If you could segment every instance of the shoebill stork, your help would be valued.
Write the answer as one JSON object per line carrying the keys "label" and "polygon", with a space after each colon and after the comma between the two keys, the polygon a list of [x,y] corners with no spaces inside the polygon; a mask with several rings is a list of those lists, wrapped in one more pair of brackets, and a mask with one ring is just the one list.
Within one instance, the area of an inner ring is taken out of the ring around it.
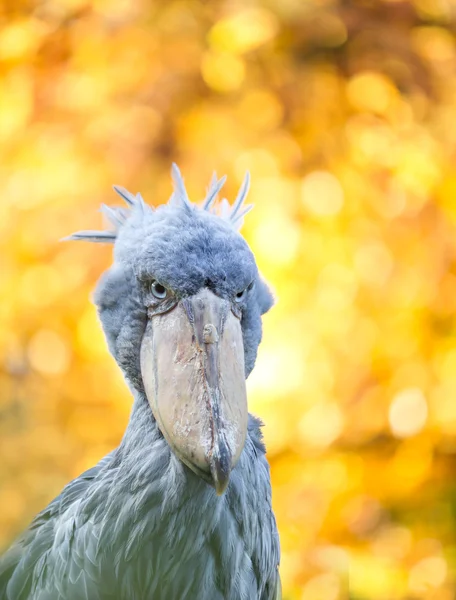
{"label": "shoebill stork", "polygon": [[259,275],[253,254],[237,230],[250,206],[243,205],[250,181],[247,175],[233,205],[215,200],[225,180],[214,176],[202,205],[190,203],[179,169],[173,165],[174,191],[169,202],[155,209],[120,187],[115,188],[129,208],[101,208],[114,226],[113,231],[81,231],[66,239],[114,243],[114,263],[99,282],[94,298],[110,350],[135,396],[131,416],[120,446],[64,488],[0,560],[0,599],[5,600],[274,600],[281,598],[279,573],[279,541],[271,501],[270,475],[258,419],[248,413],[245,380],[253,369],[261,336],[261,317],[274,303],[270,291]]}

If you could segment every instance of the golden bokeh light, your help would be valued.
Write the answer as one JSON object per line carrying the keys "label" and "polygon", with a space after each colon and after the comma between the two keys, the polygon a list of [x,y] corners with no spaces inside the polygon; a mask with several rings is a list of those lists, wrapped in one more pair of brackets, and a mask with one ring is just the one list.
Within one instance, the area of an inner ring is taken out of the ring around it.
{"label": "golden bokeh light", "polygon": [[242,59],[227,53],[213,52],[207,52],[203,58],[201,67],[204,80],[210,88],[220,92],[229,92],[237,90],[241,86],[245,76],[245,67]]}
{"label": "golden bokeh light", "polygon": [[256,367],[247,381],[251,411],[262,418],[271,471],[274,509],[281,536],[283,600],[453,600],[456,596],[455,483],[456,423],[456,24],[453,3],[418,0],[344,3],[340,1],[259,0],[254,3],[121,0],[51,0],[37,3],[5,2],[0,8],[0,265],[0,548],[5,547],[69,480],[88,468],[119,443],[128,419],[132,397],[108,352],[91,297],[96,281],[112,261],[112,247],[58,242],[73,231],[102,226],[99,204],[118,204],[110,185],[123,185],[156,206],[171,195],[170,163],[179,163],[192,199],[201,201],[212,171],[228,175],[225,196],[233,199],[247,169],[252,178],[249,200],[255,205],[242,230],[278,302],[266,316]]}
{"label": "golden bokeh light", "polygon": [[302,200],[307,209],[313,214],[317,216],[330,216],[335,215],[341,210],[344,200],[344,195],[342,187],[334,175],[323,171],[316,171],[307,175],[302,182]]}
{"label": "golden bokeh light", "polygon": [[64,373],[68,370],[70,359],[70,353],[67,345],[62,337],[55,332],[48,330],[41,329],[33,335],[28,345],[27,352],[31,367],[41,374],[46,376],[59,375]]}
{"label": "golden bokeh light", "polygon": [[233,15],[220,19],[211,29],[208,36],[210,45],[215,48],[234,54],[243,54],[259,47],[273,38],[278,32],[279,26],[277,17],[270,11],[265,8],[256,7],[236,11]]}
{"label": "golden bokeh light", "polygon": [[422,430],[426,423],[428,412],[427,402],[421,390],[417,388],[401,390],[393,399],[389,411],[389,420],[392,432],[396,437],[403,438],[417,434]]}

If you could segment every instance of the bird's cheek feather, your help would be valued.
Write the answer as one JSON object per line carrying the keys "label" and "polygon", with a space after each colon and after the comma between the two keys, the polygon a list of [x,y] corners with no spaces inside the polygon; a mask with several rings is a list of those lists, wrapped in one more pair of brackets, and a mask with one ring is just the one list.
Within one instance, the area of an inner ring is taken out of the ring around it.
{"label": "bird's cheek feather", "polygon": [[152,411],[163,434],[175,454],[190,468],[201,477],[216,488],[217,493],[222,494],[228,485],[230,473],[238,460],[245,442],[248,416],[245,380],[243,339],[239,319],[233,314],[229,302],[218,297],[206,288],[194,295],[179,302],[175,308],[163,314],[156,314],[149,319],[141,347],[141,369],[144,386]]}

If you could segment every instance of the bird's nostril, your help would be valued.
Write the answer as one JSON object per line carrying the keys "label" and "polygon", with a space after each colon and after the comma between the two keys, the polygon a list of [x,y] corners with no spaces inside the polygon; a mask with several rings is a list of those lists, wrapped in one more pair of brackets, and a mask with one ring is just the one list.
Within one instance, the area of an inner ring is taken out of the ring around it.
{"label": "bird's nostril", "polygon": [[206,344],[218,342],[219,336],[216,328],[213,324],[209,323],[204,326],[203,333],[203,340]]}

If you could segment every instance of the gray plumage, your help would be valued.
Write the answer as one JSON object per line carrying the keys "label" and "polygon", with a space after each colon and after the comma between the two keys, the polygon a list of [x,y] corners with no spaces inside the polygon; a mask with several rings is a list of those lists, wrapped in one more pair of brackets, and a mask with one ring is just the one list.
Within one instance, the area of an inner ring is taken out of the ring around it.
{"label": "gray plumage", "polygon": [[0,600],[255,600],[276,600],[281,597],[278,570],[279,540],[271,504],[270,476],[258,420],[249,414],[246,442],[223,495],[217,496],[215,489],[184,464],[171,449],[155,419],[144,388],[139,351],[153,304],[149,282],[158,281],[173,293],[159,309],[164,313],[170,306],[207,288],[224,301],[233,303],[237,293],[243,341],[246,378],[253,368],[261,335],[261,317],[273,304],[271,293],[259,275],[253,255],[237,230],[247,209],[242,207],[249,183],[247,177],[232,208],[221,210],[214,202],[225,180],[214,177],[201,208],[190,202],[177,166],[173,166],[175,190],[169,203],[153,209],[136,196],[119,187],[114,188],[128,204],[129,209],[104,207],[103,211],[115,228],[110,232],[87,231],[74,234],[70,239],[114,243],[114,264],[101,278],[94,297],[110,350],[125,375],[134,396],[132,415],[120,445],[95,466],[67,485],[59,496],[33,520],[32,524],[0,560]]}

